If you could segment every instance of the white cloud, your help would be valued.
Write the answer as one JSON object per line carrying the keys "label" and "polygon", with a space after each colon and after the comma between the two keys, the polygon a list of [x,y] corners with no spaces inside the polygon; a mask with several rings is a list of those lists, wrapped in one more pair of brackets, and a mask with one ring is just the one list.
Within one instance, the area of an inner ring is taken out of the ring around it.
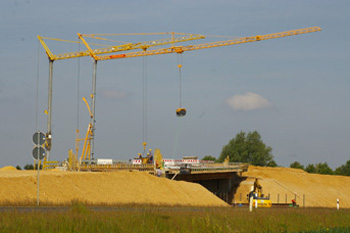
{"label": "white cloud", "polygon": [[123,98],[127,96],[127,93],[126,92],[111,90],[104,90],[102,91],[102,95],[104,98],[111,99],[119,99]]}
{"label": "white cloud", "polygon": [[232,96],[226,100],[226,102],[231,109],[235,110],[250,111],[258,109],[262,109],[271,107],[272,105],[269,101],[262,96],[255,93],[249,92],[246,93],[242,95],[236,95]]}

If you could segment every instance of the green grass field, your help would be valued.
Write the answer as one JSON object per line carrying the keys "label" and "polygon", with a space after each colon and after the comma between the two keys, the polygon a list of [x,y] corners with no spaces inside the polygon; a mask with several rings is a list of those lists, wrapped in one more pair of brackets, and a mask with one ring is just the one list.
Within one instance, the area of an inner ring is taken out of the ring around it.
{"label": "green grass field", "polygon": [[26,210],[14,208],[0,211],[0,233],[29,232],[43,233],[58,232],[68,232],[72,233],[91,232],[99,232],[103,233],[114,232],[199,232],[317,232],[350,232],[350,210],[320,209],[286,208],[257,209],[250,213],[247,208],[195,208],[173,207],[142,207],[138,206],[110,207],[93,208],[78,203],[76,203],[70,207],[63,209],[58,209],[47,207],[38,209],[34,207],[25,209]]}

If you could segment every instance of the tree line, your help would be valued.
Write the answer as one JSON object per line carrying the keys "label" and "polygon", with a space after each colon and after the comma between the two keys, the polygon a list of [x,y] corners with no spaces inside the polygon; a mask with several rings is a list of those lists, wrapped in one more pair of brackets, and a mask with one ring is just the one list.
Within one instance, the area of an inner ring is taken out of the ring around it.
{"label": "tree line", "polygon": [[[277,167],[277,163],[274,161],[272,153],[272,148],[266,145],[262,140],[260,134],[256,131],[246,133],[242,131],[229,141],[227,145],[223,146],[220,156],[216,158],[210,155],[204,156],[203,160],[209,160],[217,162],[223,162],[228,155],[229,157],[229,162],[239,162],[248,163],[252,165],[258,166]],[[294,168],[302,169],[309,173],[340,175],[350,176],[350,159],[346,164],[339,167],[334,171],[329,167],[327,163],[310,164],[305,167],[297,161],[293,162],[289,167]]]}
{"label": "tree line", "polygon": [[299,163],[301,162],[296,161],[290,164],[290,168],[302,169],[303,170],[309,173],[321,174],[336,175],[350,176],[350,161],[349,159],[346,163],[346,164],[340,166],[333,171],[325,161],[325,163],[309,164],[305,167],[303,167],[305,166]]}

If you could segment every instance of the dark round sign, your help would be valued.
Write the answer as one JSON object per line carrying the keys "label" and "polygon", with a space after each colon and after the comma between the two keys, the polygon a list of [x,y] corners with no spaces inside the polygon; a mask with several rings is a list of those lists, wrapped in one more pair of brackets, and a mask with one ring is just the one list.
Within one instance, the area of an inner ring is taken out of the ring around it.
{"label": "dark round sign", "polygon": [[45,143],[46,139],[45,134],[42,132],[35,132],[33,135],[33,143],[38,146],[42,146]]}
{"label": "dark round sign", "polygon": [[35,146],[32,152],[33,158],[36,160],[41,160],[45,157],[46,153],[45,149],[43,147],[39,146]]}

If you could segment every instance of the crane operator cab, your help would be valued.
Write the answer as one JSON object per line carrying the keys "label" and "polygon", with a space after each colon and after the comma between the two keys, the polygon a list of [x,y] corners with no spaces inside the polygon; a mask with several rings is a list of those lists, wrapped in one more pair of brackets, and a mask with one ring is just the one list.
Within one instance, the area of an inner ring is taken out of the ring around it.
{"label": "crane operator cab", "polygon": [[179,108],[176,110],[176,114],[178,117],[182,117],[186,115],[186,109],[184,108]]}

